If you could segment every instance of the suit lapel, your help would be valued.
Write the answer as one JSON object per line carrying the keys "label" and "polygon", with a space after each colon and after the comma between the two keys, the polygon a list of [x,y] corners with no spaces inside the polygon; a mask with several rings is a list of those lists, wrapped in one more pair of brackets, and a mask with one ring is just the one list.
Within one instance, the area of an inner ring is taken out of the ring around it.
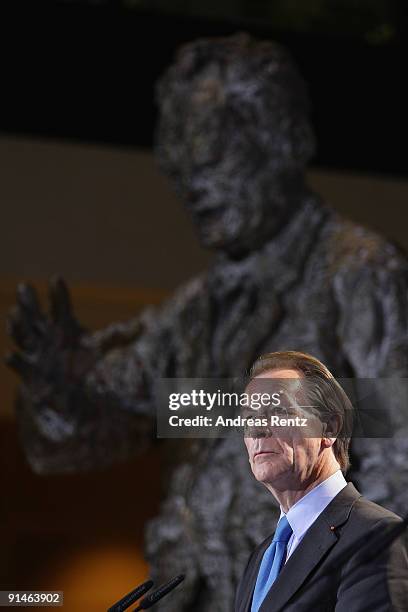
{"label": "suit lapel", "polygon": [[[347,521],[354,502],[361,496],[356,490],[352,483],[348,483],[344,489],[334,498],[308,530],[302,540],[283,567],[278,577],[269,591],[261,607],[259,612],[278,612],[301,586],[326,553],[335,545],[339,538],[334,529]],[[272,540],[273,536],[267,539],[259,550],[248,577],[248,588],[242,611],[249,612],[253,593],[262,557],[264,552]]]}
{"label": "suit lapel", "polygon": [[249,612],[251,607],[252,597],[260,565],[265,551],[273,540],[273,533],[264,541],[254,553],[255,557],[253,561],[248,568],[246,573],[243,578],[245,582],[246,588],[239,607],[238,612]]}

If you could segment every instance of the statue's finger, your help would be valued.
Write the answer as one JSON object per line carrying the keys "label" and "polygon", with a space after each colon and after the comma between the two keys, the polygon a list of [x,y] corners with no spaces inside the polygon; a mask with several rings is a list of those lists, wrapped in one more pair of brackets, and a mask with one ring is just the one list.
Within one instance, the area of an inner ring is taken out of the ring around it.
{"label": "statue's finger", "polygon": [[54,322],[63,325],[64,323],[71,322],[73,318],[73,315],[70,297],[68,289],[64,281],[61,277],[56,276],[51,279],[49,292],[50,298],[50,315]]}
{"label": "statue's finger", "polygon": [[38,344],[36,336],[33,332],[31,326],[28,322],[26,317],[19,306],[15,306],[10,312],[6,320],[6,328],[8,333],[22,350],[31,352],[35,350]]}
{"label": "statue's finger", "polygon": [[42,314],[36,290],[29,284],[22,283],[17,286],[17,299],[20,306],[29,314],[30,318],[42,318]]}
{"label": "statue's finger", "polygon": [[46,318],[42,312],[36,290],[31,285],[25,284],[20,284],[17,289],[17,297],[18,305],[21,310],[21,317],[23,317],[26,325],[35,336],[44,335],[47,331],[48,328]]}
{"label": "statue's finger", "polygon": [[32,367],[28,360],[18,353],[10,353],[6,355],[5,360],[6,365],[12,369],[25,380],[28,380],[31,376],[32,371]]}

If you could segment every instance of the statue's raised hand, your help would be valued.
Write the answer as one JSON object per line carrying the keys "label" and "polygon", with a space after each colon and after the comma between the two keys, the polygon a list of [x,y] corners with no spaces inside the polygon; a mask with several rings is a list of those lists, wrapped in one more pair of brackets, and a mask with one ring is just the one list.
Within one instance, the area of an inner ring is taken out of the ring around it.
{"label": "statue's raised hand", "polygon": [[17,291],[17,304],[10,313],[8,320],[8,331],[19,349],[6,357],[6,363],[20,375],[29,390],[32,401],[40,404],[45,402],[57,392],[78,382],[89,368],[93,361],[92,349],[86,346],[86,333],[74,316],[67,286],[61,278],[56,278],[50,281],[50,309],[48,315],[44,314],[40,307],[36,292],[30,285],[20,284]]}
{"label": "statue's raised hand", "polygon": [[[133,320],[127,324],[114,324],[103,330],[88,332],[78,322],[74,316],[67,287],[62,279],[54,279],[50,284],[50,307],[47,315],[42,311],[35,290],[29,285],[18,286],[17,302],[8,319],[9,332],[18,348],[7,359],[7,364],[21,376],[23,383],[20,387],[16,404],[22,443],[32,469],[38,473],[57,473],[75,470],[81,471],[109,465],[115,461],[127,458],[150,443],[153,433],[153,420],[128,409],[130,401],[136,406],[143,373],[139,373],[139,360],[133,363],[126,350],[122,351],[117,347],[126,346],[139,334],[139,322]],[[105,362],[104,357],[110,354],[112,348],[113,357]],[[127,408],[120,411],[122,405]]]}

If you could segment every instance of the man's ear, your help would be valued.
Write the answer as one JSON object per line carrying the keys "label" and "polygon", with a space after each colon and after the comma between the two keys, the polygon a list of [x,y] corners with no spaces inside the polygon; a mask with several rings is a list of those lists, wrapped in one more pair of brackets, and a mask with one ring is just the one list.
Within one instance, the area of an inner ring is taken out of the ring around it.
{"label": "man's ear", "polygon": [[322,439],[322,443],[324,447],[328,448],[332,446],[336,440],[342,425],[341,419],[338,415],[334,415],[323,424]]}
{"label": "man's ear", "polygon": [[337,438],[335,437],[323,436],[321,442],[321,447],[324,448],[329,448],[333,446]]}

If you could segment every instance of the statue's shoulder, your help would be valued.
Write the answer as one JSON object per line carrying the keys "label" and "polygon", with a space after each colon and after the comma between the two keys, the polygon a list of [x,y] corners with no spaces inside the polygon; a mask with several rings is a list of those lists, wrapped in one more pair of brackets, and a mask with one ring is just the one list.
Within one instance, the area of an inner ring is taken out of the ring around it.
{"label": "statue's shoulder", "polygon": [[398,246],[374,230],[352,221],[334,212],[328,221],[327,244],[329,259],[334,271],[346,271],[350,274],[354,271],[367,270],[380,270],[384,273],[406,273],[408,269],[408,255]]}

